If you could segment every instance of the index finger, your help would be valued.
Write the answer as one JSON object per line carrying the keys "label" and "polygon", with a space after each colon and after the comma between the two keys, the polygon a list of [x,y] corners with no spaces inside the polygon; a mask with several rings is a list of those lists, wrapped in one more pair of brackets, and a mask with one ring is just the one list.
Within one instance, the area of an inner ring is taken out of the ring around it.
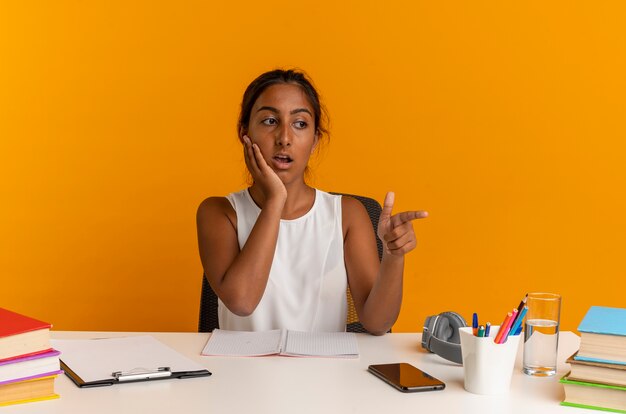
{"label": "index finger", "polygon": [[428,217],[428,211],[411,211],[403,212],[396,214],[392,216],[391,220],[393,227],[397,226],[412,220],[420,219]]}

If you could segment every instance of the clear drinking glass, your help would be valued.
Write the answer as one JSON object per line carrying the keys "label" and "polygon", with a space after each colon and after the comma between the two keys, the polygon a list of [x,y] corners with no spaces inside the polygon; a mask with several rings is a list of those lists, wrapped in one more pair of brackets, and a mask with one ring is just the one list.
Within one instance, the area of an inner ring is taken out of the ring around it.
{"label": "clear drinking glass", "polygon": [[556,374],[557,355],[561,300],[561,295],[550,293],[528,293],[526,305],[528,309],[526,317],[524,335],[523,370],[525,374],[533,376],[551,376]]}

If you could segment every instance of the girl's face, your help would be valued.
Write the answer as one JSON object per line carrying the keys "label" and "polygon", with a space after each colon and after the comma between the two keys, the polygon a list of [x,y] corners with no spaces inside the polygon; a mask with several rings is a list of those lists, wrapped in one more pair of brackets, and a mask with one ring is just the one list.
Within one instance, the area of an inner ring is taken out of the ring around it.
{"label": "girl's face", "polygon": [[293,84],[276,84],[267,88],[258,98],[252,108],[248,130],[241,131],[241,135],[247,135],[253,143],[258,145],[266,162],[278,175],[284,183],[303,178],[308,161],[318,142],[318,136],[315,130],[314,111],[306,95],[299,85]]}

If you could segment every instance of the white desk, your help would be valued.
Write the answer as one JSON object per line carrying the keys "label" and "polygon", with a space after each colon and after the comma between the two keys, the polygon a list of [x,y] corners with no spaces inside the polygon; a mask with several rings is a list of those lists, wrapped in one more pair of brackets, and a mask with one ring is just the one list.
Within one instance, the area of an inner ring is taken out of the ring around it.
{"label": "white desk", "polygon": [[[105,414],[145,413],[149,414],[202,413],[360,413],[437,413],[524,413],[559,413],[578,414],[586,411],[558,405],[563,398],[563,389],[557,380],[570,369],[563,361],[579,348],[579,337],[570,332],[562,332],[560,337],[558,375],[550,378],[531,378],[521,373],[521,348],[518,354],[510,395],[495,397],[475,395],[464,391],[462,367],[448,362],[421,349],[420,334],[388,334],[380,337],[358,334],[360,358],[352,360],[312,358],[267,357],[247,358],[203,357],[200,353],[210,334],[182,333],[151,333],[154,337],[205,366],[214,374],[210,377],[179,380],[168,380],[125,384],[99,388],[79,389],[63,374],[56,381],[56,389],[61,399],[4,407],[0,408],[0,414],[7,413],[68,414],[72,413]],[[409,362],[445,382],[447,388],[442,391],[406,394],[397,391],[366,371],[370,363]],[[134,335],[134,333],[90,332],[53,332],[52,337],[58,339],[108,337]]]}

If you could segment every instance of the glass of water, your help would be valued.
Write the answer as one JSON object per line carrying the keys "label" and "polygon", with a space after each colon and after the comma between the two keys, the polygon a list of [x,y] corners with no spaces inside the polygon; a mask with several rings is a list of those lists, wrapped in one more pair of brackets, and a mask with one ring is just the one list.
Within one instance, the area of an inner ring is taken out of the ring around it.
{"label": "glass of water", "polygon": [[550,293],[528,293],[526,305],[528,309],[525,323],[523,365],[523,372],[528,375],[535,376],[551,376],[556,374],[557,355],[561,299],[561,295]]}

